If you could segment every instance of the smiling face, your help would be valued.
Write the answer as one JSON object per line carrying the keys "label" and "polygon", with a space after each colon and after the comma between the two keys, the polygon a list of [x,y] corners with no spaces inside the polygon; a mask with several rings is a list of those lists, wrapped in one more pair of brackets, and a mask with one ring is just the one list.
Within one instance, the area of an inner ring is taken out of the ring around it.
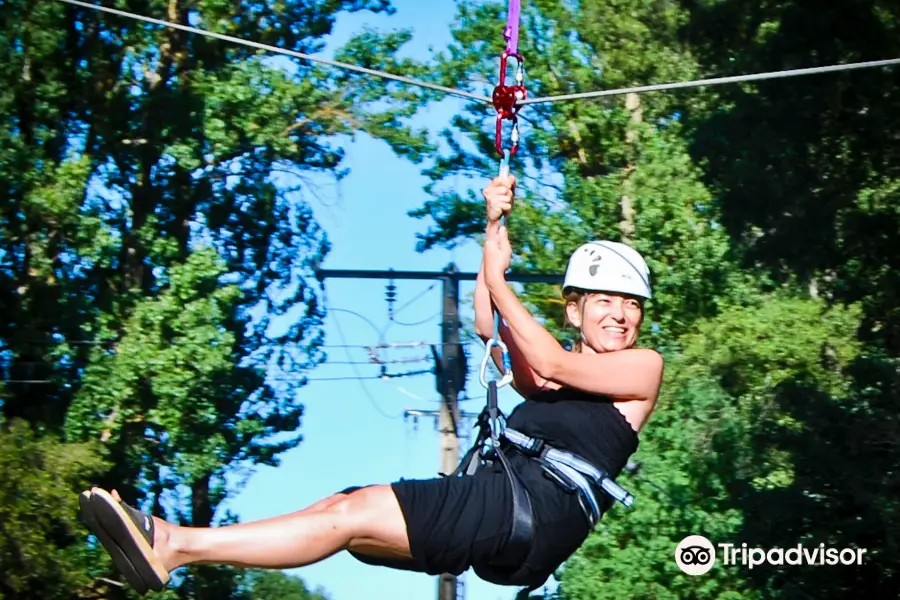
{"label": "smiling face", "polygon": [[594,292],[584,293],[574,292],[566,296],[566,312],[569,322],[582,332],[582,352],[610,352],[630,348],[636,342],[643,317],[643,308],[639,298],[631,296],[613,293]]}

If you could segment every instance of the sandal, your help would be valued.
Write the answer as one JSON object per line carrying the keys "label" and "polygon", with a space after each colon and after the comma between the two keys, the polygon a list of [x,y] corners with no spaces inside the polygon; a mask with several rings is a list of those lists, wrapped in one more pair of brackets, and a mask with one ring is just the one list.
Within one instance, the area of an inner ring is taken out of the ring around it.
{"label": "sandal", "polygon": [[153,550],[154,520],[148,515],[122,502],[117,501],[108,492],[95,487],[91,492],[84,491],[79,499],[83,521],[104,547],[118,569],[132,588],[142,595],[149,590],[158,591],[164,589],[169,580],[169,574]]}

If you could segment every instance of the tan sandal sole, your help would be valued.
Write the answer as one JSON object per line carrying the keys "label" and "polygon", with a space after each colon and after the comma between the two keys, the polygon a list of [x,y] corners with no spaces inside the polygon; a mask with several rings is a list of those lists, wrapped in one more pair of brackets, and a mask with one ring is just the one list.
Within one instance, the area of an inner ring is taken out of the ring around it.
{"label": "tan sandal sole", "polygon": [[[120,503],[107,492],[99,488],[92,489],[92,495],[103,502],[106,507],[115,511],[121,522],[127,530],[133,543],[146,562],[151,568],[158,579],[160,586],[154,585],[148,582],[150,588],[163,587],[170,581],[170,575],[163,565],[159,557],[145,538],[143,533],[136,525],[129,514],[121,507]],[[151,518],[148,514],[147,518]]]}

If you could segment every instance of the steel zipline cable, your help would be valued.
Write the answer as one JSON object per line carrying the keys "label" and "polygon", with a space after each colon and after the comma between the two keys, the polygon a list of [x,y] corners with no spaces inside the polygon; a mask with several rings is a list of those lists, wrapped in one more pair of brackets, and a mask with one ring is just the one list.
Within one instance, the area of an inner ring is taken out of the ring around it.
{"label": "steel zipline cable", "polygon": [[295,51],[239,38],[206,30],[103,6],[75,0],[58,0],[68,4],[132,19],[226,41],[237,44],[339,68],[437,91],[486,103],[492,103],[490,98],[476,94],[381,71],[310,55]]}
{"label": "steel zipline cable", "polygon": [[[188,32],[270,52],[289,56],[334,67],[436,91],[485,103],[492,104],[492,98],[407,77],[345,63],[239,38],[202,29],[77,0],[57,0],[67,4]],[[644,93],[669,90],[803,76],[843,71],[891,66],[900,64],[900,58],[786,70],[641,86],[522,99],[517,102],[518,106],[623,95],[630,93]]]}
{"label": "steel zipline cable", "polygon": [[614,89],[526,99],[517,104],[524,105],[595,98],[609,96],[622,95],[630,93],[644,93],[684,88],[708,86],[801,76],[868,68],[875,68],[896,65],[900,64],[900,58],[817,67],[786,70],[697,80]]}

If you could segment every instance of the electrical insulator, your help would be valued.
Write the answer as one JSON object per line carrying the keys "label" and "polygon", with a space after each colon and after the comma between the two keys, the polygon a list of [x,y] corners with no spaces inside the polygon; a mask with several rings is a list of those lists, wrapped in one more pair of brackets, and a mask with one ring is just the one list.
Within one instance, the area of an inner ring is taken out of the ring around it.
{"label": "electrical insulator", "polygon": [[386,299],[388,306],[388,314],[390,319],[392,320],[394,315],[394,303],[396,302],[397,294],[397,287],[392,280],[386,285]]}

